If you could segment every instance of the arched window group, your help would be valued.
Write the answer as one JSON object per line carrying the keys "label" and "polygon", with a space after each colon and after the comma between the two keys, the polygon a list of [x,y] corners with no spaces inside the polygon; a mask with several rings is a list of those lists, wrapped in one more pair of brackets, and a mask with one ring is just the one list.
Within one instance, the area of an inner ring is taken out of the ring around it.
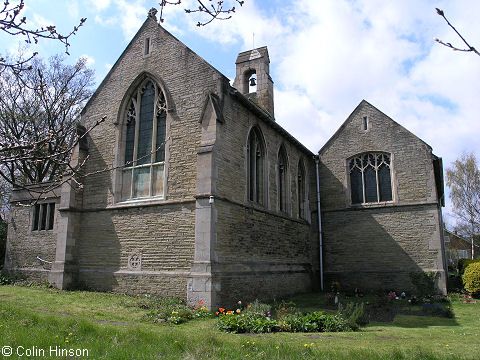
{"label": "arched window group", "polygon": [[[266,149],[264,139],[260,129],[256,126],[251,129],[248,137],[247,146],[247,194],[250,201],[265,205],[266,199],[265,189],[266,185],[266,178],[265,163]],[[284,145],[281,145],[278,152],[276,165],[277,173],[277,182],[278,210],[285,213],[290,213],[290,186],[288,154]],[[297,184],[298,217],[306,219],[306,186],[305,167],[302,159],[298,161]]]}
{"label": "arched window group", "polygon": [[122,200],[160,196],[164,195],[164,172],[165,150],[166,116],[166,106],[165,97],[161,88],[148,78],[136,89],[128,103],[125,122],[125,143],[124,162],[122,170],[122,185],[121,196]]}
{"label": "arched window group", "polygon": [[351,204],[383,202],[392,200],[391,165],[390,167],[390,155],[383,153],[365,153],[354,157],[349,160],[349,171],[351,195]]}
{"label": "arched window group", "polygon": [[264,204],[264,173],[265,151],[262,134],[258,128],[254,127],[250,132],[247,148],[247,157],[248,163],[247,167],[248,171],[248,196],[249,200],[260,204]]}

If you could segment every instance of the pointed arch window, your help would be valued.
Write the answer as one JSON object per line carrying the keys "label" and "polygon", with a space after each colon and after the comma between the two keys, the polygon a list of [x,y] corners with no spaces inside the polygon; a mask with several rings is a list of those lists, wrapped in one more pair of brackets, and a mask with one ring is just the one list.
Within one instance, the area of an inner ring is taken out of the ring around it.
{"label": "pointed arch window", "polygon": [[261,204],[264,204],[264,174],[265,148],[263,142],[263,137],[259,128],[254,126],[250,132],[248,139],[247,150],[248,172],[247,176],[248,188],[248,200]]}
{"label": "pointed arch window", "polygon": [[288,189],[287,191],[288,183],[287,177],[288,173],[288,163],[287,154],[284,146],[282,145],[280,148],[278,155],[278,192],[279,210],[283,212],[287,212],[287,197]]}
{"label": "pointed arch window", "polygon": [[298,197],[298,210],[299,218],[304,219],[306,218],[305,208],[306,190],[306,186],[305,181],[306,183],[305,172],[305,168],[304,164],[302,160],[299,161],[298,170],[298,179],[297,183]]}
{"label": "pointed arch window", "polygon": [[383,153],[365,153],[354,157],[349,160],[349,171],[351,195],[351,204],[370,203],[392,201],[391,165],[390,160],[390,155]]}
{"label": "pointed arch window", "polygon": [[125,200],[150,197],[162,197],[164,192],[165,135],[166,131],[166,104],[164,95],[160,88],[152,81],[147,78],[135,91],[128,104],[126,118],[124,165],[122,171],[122,182],[121,199]]}

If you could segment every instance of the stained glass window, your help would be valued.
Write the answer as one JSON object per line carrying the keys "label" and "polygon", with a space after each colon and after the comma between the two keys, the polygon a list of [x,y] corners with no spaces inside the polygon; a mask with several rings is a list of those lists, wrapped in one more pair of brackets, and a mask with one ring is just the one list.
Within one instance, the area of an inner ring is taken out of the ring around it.
{"label": "stained glass window", "polygon": [[264,195],[263,191],[264,183],[264,162],[265,152],[261,133],[259,128],[255,127],[250,131],[248,142],[247,152],[248,166],[248,194],[249,200],[262,204]]}
{"label": "stained glass window", "polygon": [[166,121],[166,105],[163,93],[159,87],[152,81],[147,79],[136,90],[129,103],[126,118],[125,151],[125,160],[122,175],[122,185],[121,194],[122,200],[160,196],[164,195],[164,172]]}
{"label": "stained glass window", "polygon": [[280,149],[278,156],[278,185],[279,207],[280,211],[287,212],[287,156],[285,148],[282,146]]}
{"label": "stained glass window", "polygon": [[351,200],[352,204],[371,203],[389,201],[393,200],[392,191],[390,157],[388,154],[380,153],[365,153],[357,156],[349,160],[349,169],[351,196]]}

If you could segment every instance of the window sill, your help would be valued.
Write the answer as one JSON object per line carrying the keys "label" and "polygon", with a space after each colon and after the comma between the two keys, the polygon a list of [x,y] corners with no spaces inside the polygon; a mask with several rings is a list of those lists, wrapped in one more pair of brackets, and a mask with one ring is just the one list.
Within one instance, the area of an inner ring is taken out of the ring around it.
{"label": "window sill", "polygon": [[128,207],[138,205],[144,205],[155,204],[160,203],[165,201],[165,199],[162,195],[161,197],[157,197],[141,198],[136,199],[124,200],[116,202],[112,205],[106,207],[109,208]]}
{"label": "window sill", "polygon": [[355,204],[350,204],[349,207],[352,208],[360,208],[358,209],[367,208],[389,207],[395,205],[395,201],[386,201],[382,202]]}
{"label": "window sill", "polygon": [[184,203],[188,203],[195,202],[195,198],[187,198],[179,200],[167,200],[163,197],[157,197],[153,198],[149,198],[130,200],[123,201],[115,203],[104,208],[105,210],[120,209],[125,208],[140,207],[160,205],[164,205]]}

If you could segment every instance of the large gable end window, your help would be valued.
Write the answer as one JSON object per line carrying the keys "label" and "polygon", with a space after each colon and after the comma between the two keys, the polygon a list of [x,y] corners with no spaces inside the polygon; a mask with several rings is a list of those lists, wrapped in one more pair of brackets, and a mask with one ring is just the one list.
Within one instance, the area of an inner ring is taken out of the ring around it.
{"label": "large gable end window", "polygon": [[166,115],[166,107],[165,96],[159,87],[152,81],[147,79],[137,88],[128,104],[125,122],[126,122],[124,164],[122,171],[122,184],[121,199],[125,200],[152,197],[164,197],[164,178]]}
{"label": "large gable end window", "polygon": [[265,150],[263,139],[260,129],[255,127],[251,129],[248,139],[247,148],[247,160],[248,164],[247,168],[248,176],[247,180],[248,184],[248,200],[261,204],[264,204],[264,172]]}
{"label": "large gable end window", "polygon": [[391,158],[389,154],[381,153],[365,153],[354,157],[349,160],[348,165],[350,181],[351,199],[351,204],[374,203],[392,201],[391,162]]}

